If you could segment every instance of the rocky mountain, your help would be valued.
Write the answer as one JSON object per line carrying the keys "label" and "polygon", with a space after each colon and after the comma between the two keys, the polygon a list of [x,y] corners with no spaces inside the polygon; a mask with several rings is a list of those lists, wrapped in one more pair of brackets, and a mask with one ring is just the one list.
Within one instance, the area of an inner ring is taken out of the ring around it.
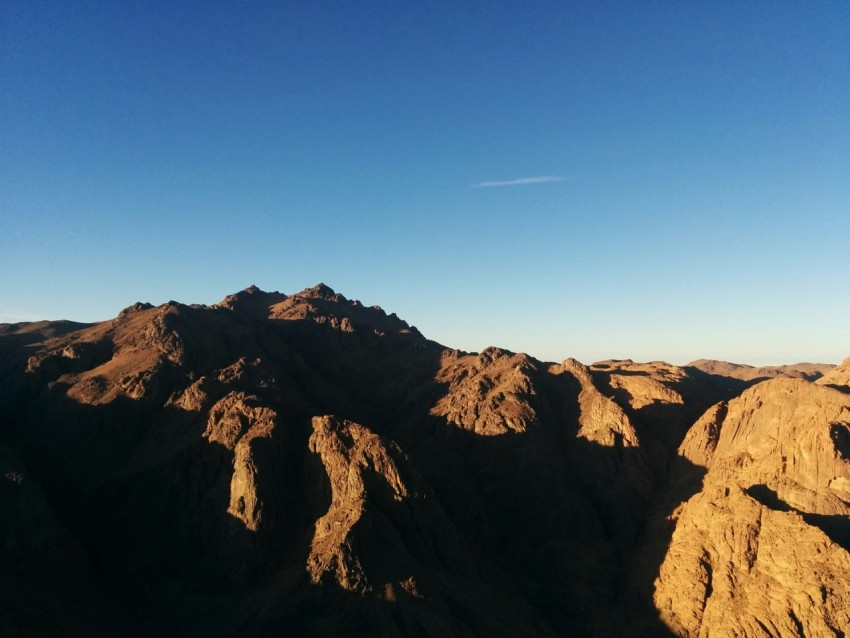
{"label": "rocky mountain", "polygon": [[110,321],[94,324],[46,322],[0,326],[0,634],[11,636],[798,636],[843,635],[849,631],[850,405],[844,366],[796,366],[761,384],[713,366],[622,361],[549,363],[498,348],[468,354],[428,340],[399,317],[346,298],[322,284],[290,296],[248,288],[212,306],[134,304]]}

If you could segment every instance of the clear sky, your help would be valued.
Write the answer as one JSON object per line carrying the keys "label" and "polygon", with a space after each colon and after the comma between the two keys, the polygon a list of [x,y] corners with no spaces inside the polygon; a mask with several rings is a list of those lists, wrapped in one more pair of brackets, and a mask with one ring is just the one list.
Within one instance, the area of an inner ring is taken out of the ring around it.
{"label": "clear sky", "polygon": [[249,285],[290,293],[323,281],[345,295],[396,312],[436,341],[471,351],[495,344],[550,360],[664,359],[679,363],[702,357],[753,363],[836,362],[850,354],[850,2],[65,2],[0,2],[0,322],[64,318],[89,321],[110,318],[133,301],[211,303]]}

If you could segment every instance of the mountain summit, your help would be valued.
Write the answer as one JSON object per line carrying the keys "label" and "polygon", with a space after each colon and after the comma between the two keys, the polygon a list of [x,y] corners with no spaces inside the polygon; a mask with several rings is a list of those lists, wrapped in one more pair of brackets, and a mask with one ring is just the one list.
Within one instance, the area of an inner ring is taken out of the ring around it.
{"label": "mountain summit", "polygon": [[495,347],[471,354],[432,342],[404,320],[319,285],[291,295],[249,287],[212,306],[134,303],[109,321],[93,324],[46,322],[0,326],[0,567],[0,634],[12,636],[400,636],[839,636],[850,631],[850,410],[846,367],[808,365],[762,369],[704,360],[680,368],[663,362],[545,362]]}

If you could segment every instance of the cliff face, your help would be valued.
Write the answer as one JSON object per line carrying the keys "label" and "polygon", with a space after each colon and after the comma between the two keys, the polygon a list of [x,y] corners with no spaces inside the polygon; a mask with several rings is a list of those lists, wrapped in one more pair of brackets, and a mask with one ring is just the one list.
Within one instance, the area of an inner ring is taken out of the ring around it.
{"label": "cliff face", "polygon": [[780,379],[743,391],[743,381],[659,362],[545,363],[497,348],[467,354],[429,341],[405,321],[320,285],[293,295],[246,289],[213,306],[135,304],[108,322],[90,325],[62,322],[4,326],[0,330],[0,463],[3,469],[0,628],[5,635],[417,635],[422,636],[761,635],[753,627],[784,635],[846,630],[848,480],[847,396],[826,385]]}
{"label": "cliff face", "polygon": [[730,635],[745,636],[841,636],[850,625],[850,491],[850,395],[797,379],[779,379],[758,384],[727,404],[711,409],[689,432],[678,453],[682,463],[672,480],[685,481],[694,477],[695,468],[705,468],[700,490],[673,512],[674,530],[653,587],[653,598],[662,618],[680,636]]}

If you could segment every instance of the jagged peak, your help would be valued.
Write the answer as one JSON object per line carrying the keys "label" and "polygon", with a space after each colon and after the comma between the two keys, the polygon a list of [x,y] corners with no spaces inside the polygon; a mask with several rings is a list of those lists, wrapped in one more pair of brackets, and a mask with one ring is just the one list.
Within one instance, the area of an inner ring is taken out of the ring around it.
{"label": "jagged peak", "polygon": [[313,298],[331,301],[347,301],[347,299],[342,295],[336,292],[329,286],[322,282],[321,282],[311,288],[306,289],[297,294],[297,296],[308,298]]}
{"label": "jagged peak", "polygon": [[589,373],[589,369],[586,365],[574,358],[568,357],[562,361],[559,367],[561,370],[568,371],[580,370],[586,372],[584,373]]}
{"label": "jagged peak", "polygon": [[190,307],[186,304],[184,304],[175,300],[170,300],[157,307],[165,312],[178,312],[181,310]]}
{"label": "jagged peak", "polygon": [[485,364],[489,364],[498,359],[507,356],[513,356],[513,353],[496,346],[486,346],[478,355],[478,362]]}
{"label": "jagged peak", "polygon": [[261,302],[269,304],[277,303],[287,298],[287,295],[276,291],[272,292],[267,292],[253,284],[240,291],[227,296],[213,307],[225,308],[233,310],[247,306],[253,306]]}
{"label": "jagged peak", "polygon": [[409,324],[394,313],[388,314],[378,306],[366,306],[358,300],[350,300],[322,282],[315,286],[294,294],[275,304],[270,307],[268,317],[274,320],[301,320],[306,319],[312,322],[326,324],[333,328],[338,328],[345,332],[356,332],[373,334],[379,338],[387,334],[408,335],[421,339],[425,339],[417,328]]}
{"label": "jagged peak", "polygon": [[149,310],[155,307],[151,303],[145,302],[137,302],[121,310],[118,316],[119,319],[145,310]]}

